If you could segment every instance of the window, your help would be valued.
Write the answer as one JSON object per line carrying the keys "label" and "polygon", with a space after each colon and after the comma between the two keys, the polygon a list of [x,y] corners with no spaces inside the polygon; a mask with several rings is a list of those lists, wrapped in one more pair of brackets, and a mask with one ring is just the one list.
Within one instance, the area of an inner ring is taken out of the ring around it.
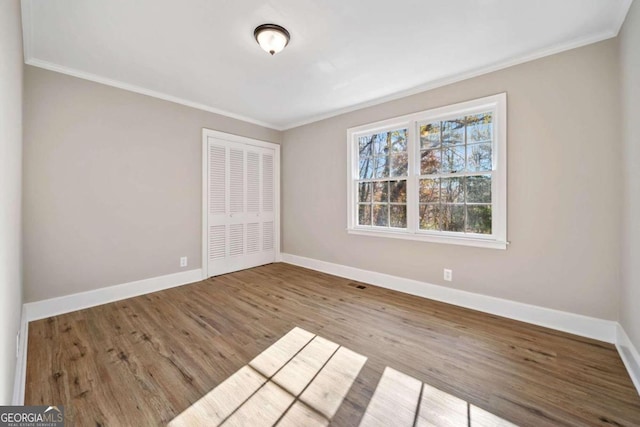
{"label": "window", "polygon": [[506,239],[506,93],[426,111],[362,126],[348,130],[349,181],[348,186],[348,231],[352,233],[505,249],[507,244]]}

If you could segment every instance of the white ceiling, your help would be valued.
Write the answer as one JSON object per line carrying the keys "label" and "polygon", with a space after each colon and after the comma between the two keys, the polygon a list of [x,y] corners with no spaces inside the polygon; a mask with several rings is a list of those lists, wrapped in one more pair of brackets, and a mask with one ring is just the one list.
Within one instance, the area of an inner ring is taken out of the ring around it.
{"label": "white ceiling", "polygon": [[[25,62],[31,64],[280,129],[288,128],[448,83],[617,35],[632,0],[207,0],[23,0],[23,22],[25,41]],[[253,28],[264,23],[275,23],[286,27],[291,34],[291,42],[283,52],[273,57],[261,50],[253,38]]]}

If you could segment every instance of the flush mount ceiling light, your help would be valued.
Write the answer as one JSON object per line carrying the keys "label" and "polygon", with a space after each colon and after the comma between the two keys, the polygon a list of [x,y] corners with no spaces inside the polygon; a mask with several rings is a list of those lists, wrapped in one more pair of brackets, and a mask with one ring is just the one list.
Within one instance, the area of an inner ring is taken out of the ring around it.
{"label": "flush mount ceiling light", "polygon": [[273,55],[283,50],[287,45],[290,39],[290,34],[286,29],[278,25],[272,24],[263,24],[254,29],[254,37],[263,50]]}

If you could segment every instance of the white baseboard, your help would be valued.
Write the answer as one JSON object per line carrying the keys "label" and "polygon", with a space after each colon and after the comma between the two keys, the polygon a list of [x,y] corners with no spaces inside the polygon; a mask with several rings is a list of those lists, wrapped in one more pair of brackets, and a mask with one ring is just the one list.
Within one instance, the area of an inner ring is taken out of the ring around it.
{"label": "white baseboard", "polygon": [[631,341],[622,326],[618,323],[617,328],[617,335],[616,346],[626,368],[640,396],[640,354]]}
{"label": "white baseboard", "polygon": [[197,269],[171,274],[102,288],[45,300],[24,304],[23,310],[26,311],[26,318],[27,322],[41,319],[129,298],[174,287],[202,280],[202,269]]}
{"label": "white baseboard", "polygon": [[25,308],[23,306],[21,314],[20,333],[15,371],[15,375],[13,392],[12,405],[19,406],[24,405],[24,396],[26,381],[26,368],[27,356],[28,334],[28,322]]}
{"label": "white baseboard", "polygon": [[484,295],[399,277],[289,254],[283,253],[282,258],[283,262],[354,280],[371,284],[393,290],[480,311],[561,331],[610,343],[616,343],[616,322],[542,307]]}

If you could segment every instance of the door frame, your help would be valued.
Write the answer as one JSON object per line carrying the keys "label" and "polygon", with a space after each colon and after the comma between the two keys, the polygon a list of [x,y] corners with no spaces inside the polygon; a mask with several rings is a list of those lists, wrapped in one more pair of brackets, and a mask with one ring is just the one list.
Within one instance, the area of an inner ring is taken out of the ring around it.
{"label": "door frame", "polygon": [[274,237],[275,262],[281,262],[280,237],[280,156],[280,145],[278,144],[246,137],[214,130],[203,128],[202,131],[202,238],[202,276],[203,280],[209,279],[208,246],[208,204],[209,200],[208,193],[209,166],[208,157],[208,138],[210,137],[234,143],[264,148],[273,149],[275,153],[274,158]]}

